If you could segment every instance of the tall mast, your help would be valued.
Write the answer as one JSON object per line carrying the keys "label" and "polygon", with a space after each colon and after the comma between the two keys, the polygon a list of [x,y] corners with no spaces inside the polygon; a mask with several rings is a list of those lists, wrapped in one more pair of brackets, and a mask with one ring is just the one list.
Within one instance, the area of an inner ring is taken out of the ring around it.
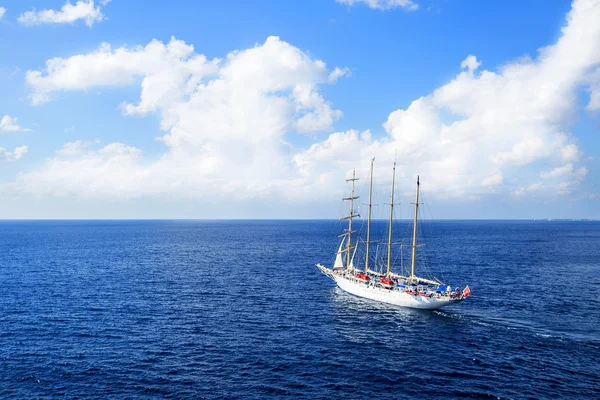
{"label": "tall mast", "polygon": [[359,180],[355,176],[355,171],[353,168],[353,174],[351,179],[346,179],[347,182],[352,181],[352,187],[351,196],[343,199],[344,200],[350,201],[349,214],[347,217],[342,218],[342,220],[347,219],[349,223],[348,228],[346,235],[348,236],[346,252],[347,254],[347,261],[346,266],[349,271],[351,262],[352,259],[351,254],[351,249],[356,246],[352,246],[351,242],[352,228],[352,222],[353,218],[358,216],[358,214],[354,212],[353,204],[354,200],[359,198],[359,196],[354,196],[355,188],[355,181]]}
{"label": "tall mast", "polygon": [[390,213],[389,223],[388,238],[387,264],[387,271],[386,276],[389,277],[391,273],[391,257],[392,235],[393,209],[394,203],[394,188],[396,161],[394,161],[393,168],[392,190],[391,190]]}
{"label": "tall mast", "polygon": [[374,156],[371,161],[370,176],[370,187],[369,194],[368,213],[367,232],[366,245],[365,268],[365,272],[368,272],[369,268],[369,261],[370,239],[370,230],[371,218],[372,198],[373,170]]}
{"label": "tall mast", "polygon": [[413,230],[412,247],[411,268],[411,272],[410,279],[411,283],[414,282],[414,273],[415,265],[416,251],[417,243],[416,245],[417,229],[418,208],[419,204],[419,185],[420,187],[419,179],[418,175],[417,180],[416,197],[415,206]]}

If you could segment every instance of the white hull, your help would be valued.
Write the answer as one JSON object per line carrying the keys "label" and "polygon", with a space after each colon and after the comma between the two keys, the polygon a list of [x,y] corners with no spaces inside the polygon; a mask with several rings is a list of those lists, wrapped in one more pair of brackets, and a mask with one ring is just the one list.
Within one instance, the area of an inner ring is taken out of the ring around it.
{"label": "white hull", "polygon": [[417,295],[412,295],[403,291],[396,287],[392,288],[387,288],[372,283],[368,283],[354,279],[350,279],[345,275],[339,273],[335,273],[326,267],[318,266],[324,273],[335,281],[338,287],[347,292],[353,295],[385,303],[409,308],[422,309],[439,309],[446,306],[460,302],[463,298],[450,298],[447,296],[433,297],[429,297]]}

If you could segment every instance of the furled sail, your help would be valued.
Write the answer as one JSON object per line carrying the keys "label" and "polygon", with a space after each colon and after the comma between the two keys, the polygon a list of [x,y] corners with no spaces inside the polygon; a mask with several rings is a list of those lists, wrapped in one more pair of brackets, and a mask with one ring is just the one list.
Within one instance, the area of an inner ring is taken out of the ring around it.
{"label": "furled sail", "polygon": [[344,267],[343,263],[342,256],[343,251],[342,250],[345,239],[345,237],[344,237],[341,242],[338,250],[333,268],[334,269],[342,268]]}

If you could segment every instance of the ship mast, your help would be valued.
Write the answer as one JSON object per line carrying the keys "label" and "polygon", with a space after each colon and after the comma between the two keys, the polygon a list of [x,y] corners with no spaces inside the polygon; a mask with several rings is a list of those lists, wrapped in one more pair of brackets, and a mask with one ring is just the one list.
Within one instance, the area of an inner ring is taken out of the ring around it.
{"label": "ship mast", "polygon": [[366,245],[365,268],[365,272],[369,272],[369,260],[370,238],[370,230],[371,218],[372,198],[373,170],[374,156],[371,161],[370,176],[370,185],[369,196],[368,211],[367,232]]}
{"label": "ship mast", "polygon": [[393,168],[392,190],[391,190],[390,213],[389,223],[388,236],[387,267],[387,271],[386,276],[389,277],[391,273],[391,257],[392,235],[393,209],[394,203],[394,185],[395,177],[396,161],[394,161]]}
{"label": "ship mast", "polygon": [[355,177],[355,171],[353,168],[353,174],[351,179],[347,179],[346,182],[352,182],[352,187],[351,196],[343,199],[345,201],[350,201],[349,214],[341,220],[348,219],[348,230],[346,234],[348,236],[346,252],[347,256],[346,255],[347,260],[346,267],[350,271],[352,258],[351,253],[351,249],[356,246],[352,246],[351,242],[352,228],[352,224],[353,218],[359,216],[358,214],[354,212],[353,203],[360,196],[354,196],[355,190],[355,181],[360,180]]}
{"label": "ship mast", "polygon": [[419,204],[419,185],[420,187],[419,179],[418,175],[417,180],[416,197],[415,206],[413,230],[412,247],[411,268],[411,272],[410,279],[411,283],[414,283],[414,273],[415,265],[416,251],[417,243],[416,245],[417,229],[418,208]]}

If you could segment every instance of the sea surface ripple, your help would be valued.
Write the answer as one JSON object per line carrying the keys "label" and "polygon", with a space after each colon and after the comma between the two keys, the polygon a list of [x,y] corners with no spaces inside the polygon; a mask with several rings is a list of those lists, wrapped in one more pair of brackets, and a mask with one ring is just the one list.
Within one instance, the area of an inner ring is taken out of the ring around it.
{"label": "sea surface ripple", "polygon": [[[505,221],[433,221],[426,224],[428,264],[449,283],[460,287],[468,283],[473,293],[465,302],[438,312],[394,308],[344,294],[313,266],[317,261],[331,265],[337,241],[334,221],[0,221],[0,398],[162,398],[227,399],[308,398],[347,399],[370,398],[600,398],[600,222]],[[397,232],[403,232],[405,223],[399,220]]]}

